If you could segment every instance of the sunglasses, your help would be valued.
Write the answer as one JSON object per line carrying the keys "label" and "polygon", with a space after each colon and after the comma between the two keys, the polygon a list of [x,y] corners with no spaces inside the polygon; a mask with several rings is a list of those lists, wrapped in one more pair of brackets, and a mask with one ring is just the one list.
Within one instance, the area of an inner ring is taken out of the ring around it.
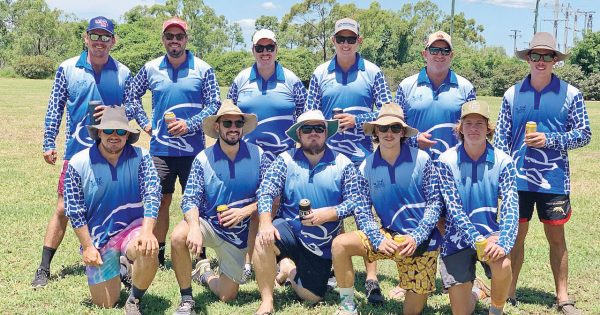
{"label": "sunglasses", "polygon": [[126,135],[127,134],[127,130],[121,129],[102,129],[103,133],[107,135],[112,135],[116,130],[117,135],[122,136]]}
{"label": "sunglasses", "polygon": [[255,52],[260,53],[261,53],[266,49],[267,52],[274,52],[276,46],[272,44],[268,44],[270,45],[255,45],[254,48]]}
{"label": "sunglasses", "polygon": [[399,124],[394,124],[392,125],[378,125],[377,128],[379,132],[384,133],[388,132],[388,130],[391,130],[393,134],[394,133],[397,134],[401,132],[403,130],[403,126]]}
{"label": "sunglasses", "polygon": [[225,120],[221,121],[221,122],[224,128],[231,128],[234,123],[236,128],[243,128],[244,124],[245,126],[245,121],[243,120],[238,120],[234,121],[228,120]]}
{"label": "sunglasses", "polygon": [[443,56],[449,56],[452,51],[452,49],[448,48],[433,47],[429,47],[428,50],[431,55],[437,55],[441,52]]}
{"label": "sunglasses", "polygon": [[345,42],[349,44],[356,44],[358,37],[356,36],[347,36],[335,35],[335,40],[337,44],[341,44]]}
{"label": "sunglasses", "polygon": [[554,60],[555,56],[555,54],[554,53],[544,54],[534,53],[530,53],[529,56],[531,61],[536,62],[540,62],[538,61],[542,60],[545,62],[550,62]]}
{"label": "sunglasses", "polygon": [[164,33],[163,36],[166,40],[173,40],[174,38],[178,41],[181,41],[187,37],[188,36],[184,33],[173,34],[171,33]]}
{"label": "sunglasses", "polygon": [[301,132],[304,134],[309,134],[313,132],[313,131],[319,134],[324,133],[326,129],[324,125],[304,125],[300,127]]}
{"label": "sunglasses", "polygon": [[110,35],[102,35],[94,33],[88,33],[89,39],[93,41],[109,42],[112,38],[112,36]]}

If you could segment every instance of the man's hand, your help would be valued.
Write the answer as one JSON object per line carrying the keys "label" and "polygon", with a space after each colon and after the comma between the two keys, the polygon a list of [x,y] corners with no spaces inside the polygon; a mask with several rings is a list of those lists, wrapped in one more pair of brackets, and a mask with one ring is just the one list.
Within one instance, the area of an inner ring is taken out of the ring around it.
{"label": "man's hand", "polygon": [[274,245],[276,239],[280,240],[281,238],[279,233],[272,223],[264,223],[260,222],[258,232],[257,239],[263,247],[269,247]]}
{"label": "man's hand", "polygon": [[57,158],[57,152],[55,149],[52,149],[48,150],[43,153],[43,157],[46,163],[53,165],[55,165]]}
{"label": "man's hand", "polygon": [[93,116],[96,122],[101,122],[104,112],[109,106],[105,105],[100,105],[96,106]]}
{"label": "man's hand", "polygon": [[93,246],[88,246],[83,249],[83,261],[86,266],[90,266],[97,267],[103,264],[103,262],[99,251]]}
{"label": "man's hand", "polygon": [[497,242],[499,238],[499,236],[494,234],[494,235],[489,236],[487,239],[487,243],[486,247],[484,251],[484,257],[486,257],[491,261],[495,261],[502,258],[506,256],[504,249],[498,245],[497,246]]}
{"label": "man's hand", "polygon": [[250,215],[245,213],[243,208],[230,208],[230,209],[220,213],[221,219],[221,224],[225,227],[229,228],[237,225],[241,223],[244,219]]}
{"label": "man's hand", "polygon": [[338,220],[336,211],[334,207],[322,207],[324,208],[312,209],[311,213],[303,218],[301,222],[303,225],[310,226],[314,226],[321,225],[324,223]]}
{"label": "man's hand", "polygon": [[384,238],[377,249],[378,252],[391,256],[392,255],[399,249],[399,244],[392,240],[388,238]]}
{"label": "man's hand", "polygon": [[156,256],[158,253],[158,249],[159,247],[158,242],[152,231],[146,232],[148,231],[144,231],[140,233],[140,234],[134,244],[136,250],[144,256]]}
{"label": "man's hand", "polygon": [[335,119],[339,120],[339,130],[342,131],[352,128],[356,127],[356,119],[354,115],[345,113],[341,113],[343,114],[338,114],[333,117]]}
{"label": "man's hand", "polygon": [[189,232],[187,237],[186,244],[188,247],[193,256],[194,257],[198,257],[202,252],[202,237],[200,227],[199,225],[190,225],[189,228]]}
{"label": "man's hand", "polygon": [[143,128],[144,132],[145,132],[150,136],[152,136],[152,127],[150,123],[148,126],[147,124],[147,126]]}
{"label": "man's hand", "polygon": [[404,239],[405,238],[403,242],[399,244],[399,248],[400,252],[399,253],[401,256],[408,257],[413,255],[417,247],[416,241],[415,241],[413,237],[407,234],[408,235],[404,235]]}
{"label": "man's hand", "polygon": [[176,119],[176,120],[168,124],[167,129],[168,127],[168,132],[172,135],[178,137],[186,134],[189,130],[185,120],[181,119]]}
{"label": "man's hand", "polygon": [[525,135],[525,139],[524,141],[527,146],[537,148],[542,148],[545,146],[546,142],[546,137],[545,133],[539,132],[532,132]]}
{"label": "man's hand", "polygon": [[431,134],[424,132],[422,132],[417,136],[417,140],[419,148],[425,150],[423,149],[427,149],[431,147],[437,143],[437,141],[428,140],[433,136]]}

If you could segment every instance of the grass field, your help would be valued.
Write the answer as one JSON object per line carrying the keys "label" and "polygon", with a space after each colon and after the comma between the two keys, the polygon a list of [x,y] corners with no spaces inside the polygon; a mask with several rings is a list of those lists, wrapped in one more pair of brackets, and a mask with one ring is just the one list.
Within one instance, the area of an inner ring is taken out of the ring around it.
{"label": "grass field", "polygon": [[[51,283],[43,290],[31,290],[30,282],[39,262],[46,225],[56,202],[56,186],[60,167],[45,164],[41,153],[44,119],[51,82],[19,79],[0,79],[0,117],[3,121],[0,126],[0,193],[2,197],[0,204],[0,313],[7,314],[117,314],[123,312],[124,290],[118,309],[104,310],[91,306],[84,270],[78,248],[78,242],[70,227],[53,261]],[[573,151],[570,157],[572,168],[572,205],[575,212],[566,228],[570,253],[570,294],[578,301],[577,305],[588,314],[600,314],[600,259],[599,255],[600,241],[600,185],[597,181],[600,177],[600,102],[587,102],[594,136],[591,144],[584,148]],[[553,314],[554,287],[548,259],[548,248],[540,223],[533,222],[526,246],[526,261],[521,275],[518,296],[522,302],[520,309],[508,308],[510,314]],[[251,314],[257,307],[260,299],[255,281],[242,285],[238,300],[233,303],[220,303],[207,289],[194,285],[194,295],[199,313],[216,314]],[[174,273],[170,268],[158,273],[142,304],[147,314],[172,313],[179,302],[179,293]],[[330,291],[323,303],[313,306],[296,301],[290,288],[276,290],[276,309],[279,314],[330,314],[336,310],[337,294]],[[424,314],[450,314],[448,296],[441,293],[439,280],[438,289],[430,298]],[[403,305],[399,302],[387,302],[381,309],[367,306],[364,294],[357,294],[362,314],[387,314],[400,313]],[[385,293],[397,284],[394,264],[385,262],[379,264],[379,280]],[[171,210],[171,222],[178,222],[182,218],[179,207],[181,193],[178,189]],[[355,261],[358,291],[364,290],[364,267],[360,259]],[[491,104],[496,113],[500,104],[500,98],[482,97]],[[61,159],[64,145],[64,125],[57,141]],[[139,144],[146,147],[149,139],[143,134]],[[485,306],[480,303],[476,312],[483,315]],[[347,222],[347,229],[354,229],[352,222]],[[150,100],[147,94],[144,100],[147,106]]]}

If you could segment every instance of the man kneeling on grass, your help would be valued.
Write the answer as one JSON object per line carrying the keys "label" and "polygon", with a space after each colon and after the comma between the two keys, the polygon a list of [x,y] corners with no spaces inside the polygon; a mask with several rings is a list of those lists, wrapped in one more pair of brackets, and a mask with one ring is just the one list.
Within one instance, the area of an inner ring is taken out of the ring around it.
{"label": "man kneeling on grass", "polygon": [[89,136],[97,142],[93,146],[74,155],[69,162],[65,177],[65,205],[66,213],[81,244],[83,258],[93,303],[102,307],[114,307],[120,295],[120,256],[124,255],[132,263],[132,289],[125,305],[125,314],[140,314],[140,300],[151,283],[156,273],[158,265],[158,242],[153,233],[161,197],[159,179],[151,157],[145,150],[132,146],[139,138],[139,131],[129,127],[124,107],[110,107],[105,110],[100,124],[88,126]]}
{"label": "man kneeling on grass", "polygon": [[420,314],[424,307],[429,293],[435,290],[435,278],[439,245],[441,237],[435,225],[438,220],[441,207],[441,199],[435,185],[435,169],[432,161],[426,152],[409,146],[404,140],[417,134],[417,130],[406,125],[401,107],[393,103],[388,103],[383,105],[376,120],[363,125],[365,134],[372,135],[379,146],[360,166],[360,171],[367,183],[362,182],[363,192],[367,201],[373,205],[383,227],[380,231],[371,211],[366,211],[356,219],[366,221],[359,225],[365,227],[360,230],[342,234],[334,239],[332,249],[333,263],[341,301],[337,314],[352,315],[358,313],[354,298],[354,273],[351,257],[356,256],[365,257],[371,262],[381,259],[393,259],[397,265],[401,287],[407,291],[403,314]]}

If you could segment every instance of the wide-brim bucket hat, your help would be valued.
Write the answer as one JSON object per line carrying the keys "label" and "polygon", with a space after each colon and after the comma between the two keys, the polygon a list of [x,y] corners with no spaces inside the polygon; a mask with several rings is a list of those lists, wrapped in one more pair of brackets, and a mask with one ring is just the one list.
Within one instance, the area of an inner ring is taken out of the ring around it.
{"label": "wide-brim bucket hat", "polygon": [[206,117],[203,121],[203,130],[205,134],[210,137],[217,139],[219,136],[217,132],[214,127],[215,122],[217,122],[220,117],[226,115],[239,115],[243,116],[245,123],[242,129],[243,135],[247,135],[255,129],[257,125],[257,116],[253,114],[243,113],[238,106],[235,105],[231,99],[227,99],[222,102],[221,106],[216,114]]}
{"label": "wide-brim bucket hat", "polygon": [[399,124],[403,126],[405,131],[404,137],[410,137],[418,134],[418,130],[408,125],[405,121],[404,114],[402,108],[398,104],[390,102],[383,105],[380,110],[378,116],[376,120],[371,122],[366,122],[363,124],[363,128],[365,135],[369,135],[374,136],[375,126],[383,126],[395,124]]}
{"label": "wide-brim bucket hat", "polygon": [[133,144],[138,141],[140,135],[140,131],[130,126],[125,113],[125,108],[121,106],[110,106],[105,109],[99,124],[97,125],[89,125],[85,127],[87,127],[89,136],[95,141],[99,141],[98,130],[111,129],[123,129],[129,132],[127,143]]}
{"label": "wide-brim bucket hat", "polygon": [[290,127],[286,132],[289,137],[296,142],[299,142],[297,130],[303,125],[307,122],[312,121],[320,121],[325,123],[327,127],[327,139],[334,135],[338,130],[339,125],[339,121],[335,119],[330,120],[326,120],[323,114],[320,110],[310,110],[305,112],[298,117],[297,122]]}
{"label": "wide-brim bucket hat", "polygon": [[538,49],[542,49],[551,50],[555,53],[557,61],[561,61],[567,58],[570,54],[563,54],[557,49],[557,45],[556,40],[552,34],[545,32],[539,32],[535,34],[530,43],[529,48],[522,50],[516,51],[516,56],[521,59],[527,61],[529,60],[529,53],[533,50]]}

